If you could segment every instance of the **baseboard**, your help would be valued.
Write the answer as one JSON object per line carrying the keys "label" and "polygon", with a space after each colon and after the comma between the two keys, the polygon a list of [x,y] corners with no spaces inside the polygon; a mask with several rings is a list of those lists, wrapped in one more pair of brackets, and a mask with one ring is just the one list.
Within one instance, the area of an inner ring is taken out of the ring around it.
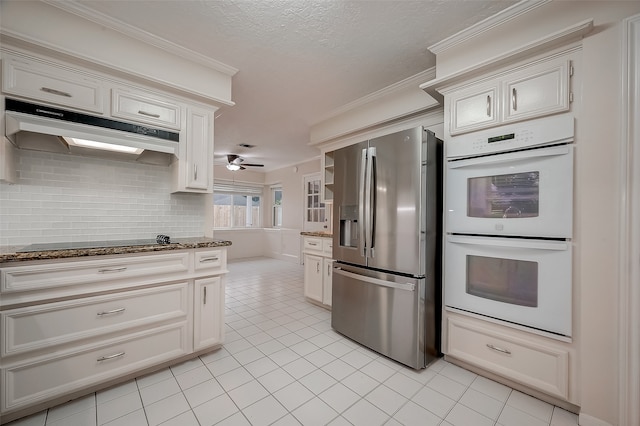
{"label": "baseboard", "polygon": [[592,416],[582,413],[580,413],[578,417],[578,424],[581,426],[613,426],[613,425],[607,422]]}

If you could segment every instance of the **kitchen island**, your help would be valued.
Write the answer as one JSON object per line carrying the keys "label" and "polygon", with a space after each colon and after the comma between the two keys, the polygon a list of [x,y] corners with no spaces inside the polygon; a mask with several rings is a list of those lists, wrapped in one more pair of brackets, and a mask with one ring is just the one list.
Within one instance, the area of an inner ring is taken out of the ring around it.
{"label": "kitchen island", "polygon": [[107,247],[91,247],[90,243],[80,247],[52,246],[48,244],[26,247],[5,247],[0,250],[0,327],[3,336],[0,343],[0,424],[149,372],[192,358],[221,346],[224,340],[224,305],[227,268],[226,248],[232,242],[203,238],[184,238],[165,244],[136,240],[109,243]]}

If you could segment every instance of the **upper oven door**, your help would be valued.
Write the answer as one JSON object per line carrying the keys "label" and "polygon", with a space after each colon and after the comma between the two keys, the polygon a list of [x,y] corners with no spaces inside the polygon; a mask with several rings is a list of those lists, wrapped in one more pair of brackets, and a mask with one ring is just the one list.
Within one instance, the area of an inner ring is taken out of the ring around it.
{"label": "upper oven door", "polygon": [[446,182],[446,232],[451,233],[477,234],[507,236],[572,238],[573,172],[573,145],[561,145],[452,161],[447,161]]}

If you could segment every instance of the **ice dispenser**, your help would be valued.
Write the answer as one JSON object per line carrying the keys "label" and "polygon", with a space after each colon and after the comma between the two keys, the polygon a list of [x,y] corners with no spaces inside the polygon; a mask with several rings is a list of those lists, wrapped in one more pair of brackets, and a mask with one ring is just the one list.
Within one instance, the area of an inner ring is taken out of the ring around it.
{"label": "ice dispenser", "polygon": [[340,246],[347,247],[358,247],[358,206],[356,205],[340,206]]}

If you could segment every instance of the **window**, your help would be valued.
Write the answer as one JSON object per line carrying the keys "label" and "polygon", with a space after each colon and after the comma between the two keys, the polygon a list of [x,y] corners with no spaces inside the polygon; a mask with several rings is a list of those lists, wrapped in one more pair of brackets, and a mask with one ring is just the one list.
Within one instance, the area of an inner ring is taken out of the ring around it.
{"label": "window", "polygon": [[283,192],[281,187],[272,187],[272,204],[273,208],[272,215],[272,227],[282,227],[282,194]]}
{"label": "window", "polygon": [[321,180],[319,174],[315,174],[304,177],[304,230],[307,231],[321,231],[327,229],[327,224],[325,212],[325,204],[321,202]]}
{"label": "window", "polygon": [[217,182],[214,185],[214,228],[254,228],[261,227],[261,217],[262,187],[223,183]]}

